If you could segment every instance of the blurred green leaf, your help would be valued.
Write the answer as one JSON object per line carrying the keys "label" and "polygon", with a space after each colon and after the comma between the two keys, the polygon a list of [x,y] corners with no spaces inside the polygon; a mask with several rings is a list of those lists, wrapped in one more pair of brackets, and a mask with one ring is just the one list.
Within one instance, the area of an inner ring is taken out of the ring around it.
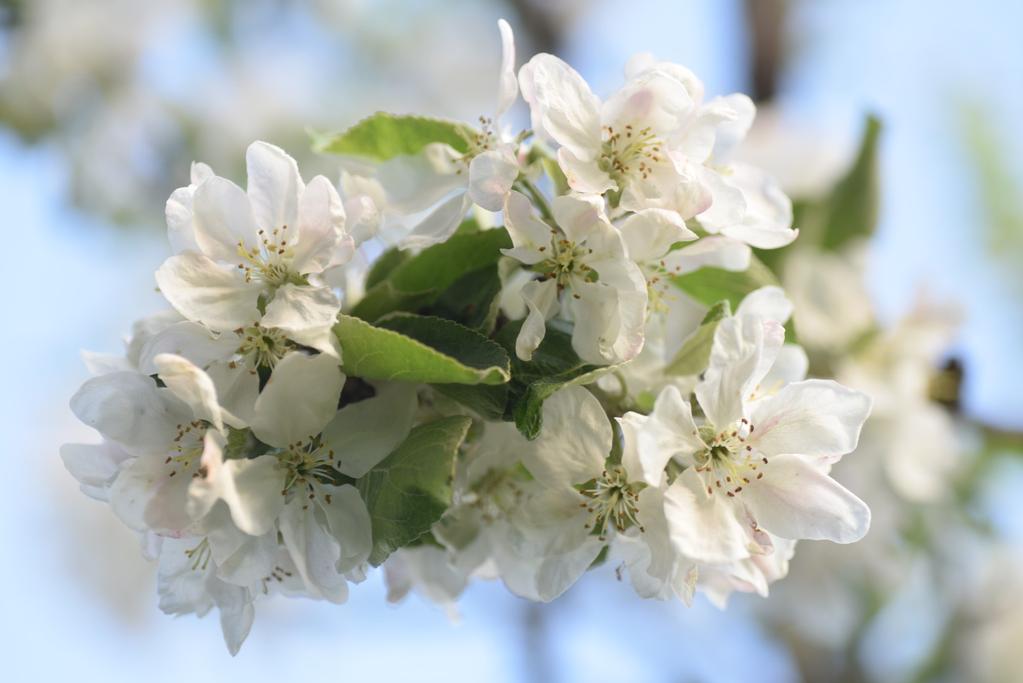
{"label": "blurred green leaf", "polygon": [[330,134],[313,134],[313,148],[317,152],[359,157],[379,161],[385,161],[398,156],[419,154],[430,143],[444,143],[462,153],[469,152],[469,141],[478,133],[470,127],[458,122],[418,116],[389,114],[384,112],[378,112],[357,123],[342,133]]}
{"label": "blurred green leaf", "polygon": [[671,376],[681,376],[696,375],[704,371],[707,367],[713,343],[714,334],[720,320],[731,315],[731,306],[727,300],[722,300],[713,306],[704,318],[699,327],[684,341],[682,346],[674,358],[665,370],[665,374]]}
{"label": "blurred green leaf", "polygon": [[397,449],[359,480],[357,486],[367,506],[371,520],[373,545],[369,563],[378,567],[391,553],[416,541],[426,533],[451,504],[455,456],[471,425],[471,418],[455,415],[415,427]]}
{"label": "blurred green leaf", "polygon": [[342,347],[342,366],[346,373],[365,379],[433,383],[484,384],[502,384],[510,378],[509,359],[502,347],[475,331],[449,320],[408,314],[396,314],[373,325],[354,317],[343,315],[333,329]]}
{"label": "blurred green leaf", "polygon": [[461,277],[497,262],[501,255],[500,249],[512,246],[506,230],[494,229],[471,233],[454,235],[444,242],[430,247],[416,255],[405,258],[386,271],[352,310],[353,315],[371,321],[393,311],[413,311],[432,304]]}

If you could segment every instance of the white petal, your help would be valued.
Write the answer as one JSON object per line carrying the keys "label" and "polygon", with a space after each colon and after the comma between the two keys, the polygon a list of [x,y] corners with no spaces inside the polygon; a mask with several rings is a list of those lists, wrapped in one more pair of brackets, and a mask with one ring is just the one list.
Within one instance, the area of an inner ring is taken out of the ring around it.
{"label": "white petal", "polygon": [[509,23],[503,19],[499,19],[498,24],[502,45],[502,57],[497,102],[495,113],[495,120],[499,119],[513,105],[518,93],[518,86],[515,74],[515,47],[513,33]]}
{"label": "white petal", "polygon": [[236,268],[223,264],[216,263],[205,256],[191,251],[167,259],[156,272],[156,280],[161,292],[181,315],[195,322],[199,322],[216,331],[228,331],[249,325],[260,318],[256,304],[263,287],[257,282],[245,282],[243,274]]}
{"label": "white petal", "polygon": [[667,463],[674,455],[691,455],[704,447],[692,416],[690,404],[684,400],[676,387],[667,385],[657,397],[651,416],[646,416],[631,412],[618,419],[623,431],[624,445],[622,463],[631,479],[644,481],[651,486],[660,486]]}
{"label": "white petal", "polygon": [[314,512],[318,506],[307,504],[302,495],[286,505],[280,517],[279,528],[284,543],[308,591],[315,597],[321,596],[332,602],[341,603],[347,599],[348,591],[346,580],[336,567],[341,557],[341,551],[338,541],[316,521]]}
{"label": "white petal", "polygon": [[671,542],[676,551],[698,562],[717,563],[726,563],[749,556],[749,540],[746,530],[737,518],[736,506],[719,493],[707,494],[702,480],[690,467],[680,475],[665,493],[665,510]]}
{"label": "white petal", "polygon": [[757,404],[751,418],[755,431],[750,442],[767,454],[796,454],[835,459],[856,449],[861,427],[870,413],[871,401],[865,394],[849,389],[831,380],[809,380],[790,384]]}
{"label": "white petal", "polygon": [[340,545],[340,555],[337,567],[340,572],[349,572],[367,561],[372,548],[371,529],[371,520],[368,510],[357,489],[349,484],[341,486],[322,486],[319,504],[324,513],[328,529]]}
{"label": "white petal", "polygon": [[338,468],[343,474],[356,478],[361,477],[391,453],[408,435],[418,406],[417,395],[414,386],[402,383],[382,383],[376,387],[377,393],[374,397],[345,406],[340,410],[323,431],[323,441],[327,449],[333,450],[338,461]]}
{"label": "white petal", "polygon": [[84,444],[70,443],[60,446],[60,456],[66,469],[81,485],[83,492],[92,497],[102,500],[106,498],[106,490],[116,477],[120,466],[130,456],[112,443],[94,444]]}
{"label": "white petal", "polygon": [[129,527],[138,531],[152,531],[165,534],[177,534],[193,523],[186,510],[188,488],[191,476],[182,471],[178,471],[176,477],[169,474],[177,469],[174,464],[165,464],[163,457],[137,457],[125,463],[110,489],[110,505],[115,514]]}
{"label": "white petal", "polygon": [[697,235],[687,228],[684,222],[677,212],[661,209],[646,209],[632,215],[623,222],[619,228],[628,252],[629,258],[638,263],[642,263],[659,260],[667,254],[673,244],[697,239]]}
{"label": "white petal", "polygon": [[557,155],[559,165],[564,173],[569,187],[577,192],[588,194],[600,194],[617,188],[617,184],[613,181],[608,173],[600,169],[598,162],[594,159],[580,159],[573,154],[569,148],[563,147],[558,150]]}
{"label": "white petal", "polygon": [[344,377],[336,359],[324,354],[311,356],[301,352],[290,352],[278,363],[256,402],[251,424],[252,432],[264,443],[281,448],[300,441],[304,441],[319,434],[335,415]]}
{"label": "white petal", "polygon": [[783,247],[795,240],[798,235],[798,230],[791,230],[793,216],[791,202],[774,179],[762,171],[751,166],[737,164],[732,167],[732,172],[728,179],[728,184],[739,189],[743,195],[745,206],[742,222],[721,226],[722,233],[758,248],[769,249]]}
{"label": "white petal", "polygon": [[[172,393],[191,409],[195,418],[209,422],[219,431],[223,431],[225,417],[217,399],[216,388],[208,375],[185,358],[172,354],[158,354],[154,360],[158,375]],[[230,416],[226,416],[229,421],[234,421]]]}
{"label": "white petal", "polygon": [[666,267],[680,275],[692,272],[704,267],[712,267],[737,272],[744,271],[749,268],[752,251],[748,245],[741,241],[722,236],[712,235],[701,239],[668,255],[666,259]]}
{"label": "white petal", "polygon": [[502,210],[505,200],[519,172],[519,165],[510,149],[504,148],[483,152],[471,160],[469,167],[469,194],[473,202],[487,210],[495,212]]}
{"label": "white petal", "polygon": [[459,191],[441,203],[425,218],[412,231],[400,244],[401,249],[422,248],[444,241],[454,233],[464,218],[471,202],[468,192]]}
{"label": "white petal", "polygon": [[589,244],[589,240],[596,234],[603,232],[609,235],[616,235],[616,231],[608,220],[604,208],[604,201],[600,196],[588,195],[583,196],[569,195],[554,197],[551,203],[551,209],[558,226],[569,240],[578,243],[586,241],[592,249],[598,245]]}
{"label": "white petal", "polygon": [[792,302],[786,296],[784,290],[776,286],[765,286],[751,292],[744,298],[735,312],[736,316],[750,315],[781,323],[785,323],[792,314],[793,308]]}
{"label": "white petal", "polygon": [[746,489],[742,494],[760,526],[771,533],[786,539],[828,540],[838,543],[851,543],[863,537],[869,528],[871,514],[865,503],[820,470],[794,454],[771,457],[769,465],[763,468],[764,478]]}
{"label": "white petal", "polygon": [[784,344],[780,350],[770,370],[763,378],[755,389],[752,399],[762,398],[771,394],[775,393],[788,384],[805,380],[809,362],[806,352],[800,346],[793,344]]}
{"label": "white petal", "polygon": [[[715,234],[721,232],[726,228],[739,226],[746,212],[746,200],[742,191],[728,182],[717,172],[702,166],[699,171],[699,178],[704,187],[710,192],[712,202],[709,208],[697,215],[701,226],[710,233]],[[736,236],[736,239],[746,240]]]}
{"label": "white petal", "polygon": [[523,194],[513,190],[506,198],[504,208],[505,225],[514,246],[515,250],[502,250],[505,254],[511,256],[529,265],[537,264],[548,256],[538,250],[542,248],[550,250],[553,232],[552,228],[535,216],[532,205]]}
{"label": "white petal", "polygon": [[243,190],[231,181],[214,175],[202,183],[195,192],[193,200],[193,221],[195,240],[202,252],[214,260],[232,263],[239,262],[238,247],[239,243],[251,248],[258,246],[257,227],[249,199]]}
{"label": "white petal", "polygon": [[522,299],[526,304],[529,312],[521,327],[516,340],[516,354],[518,358],[527,361],[531,359],[533,353],[538,347],[544,338],[546,330],[546,321],[553,317],[558,311],[557,290],[557,284],[554,279],[541,281],[530,281],[521,288]]}
{"label": "white petal", "polygon": [[711,424],[720,429],[728,427],[745,415],[746,402],[752,392],[769,370],[784,341],[784,329],[777,322],[746,316],[741,318],[731,317],[722,320],[715,331],[709,366],[695,391],[699,402]]}
{"label": "white petal", "polygon": [[211,432],[207,432],[199,477],[193,479],[189,487],[188,515],[196,520],[206,515],[218,500],[224,500],[229,510],[234,524],[246,534],[257,536],[267,533],[271,530],[284,505],[283,489],[285,473],[278,465],[276,456],[265,455],[254,458],[224,460],[221,441]]}
{"label": "white petal", "polygon": [[184,357],[199,367],[205,367],[214,361],[230,358],[239,345],[236,335],[229,333],[214,335],[203,325],[189,321],[180,321],[151,336],[142,347],[137,362],[139,371],[148,375],[156,374],[157,370],[154,360],[159,354],[168,353]]}
{"label": "white petal", "polygon": [[277,289],[260,323],[264,327],[280,329],[295,341],[333,355],[334,349],[331,343],[332,334],[331,329],[336,322],[341,305],[333,291],[326,287],[299,286],[289,283]]}
{"label": "white petal", "polygon": [[354,250],[354,242],[345,233],[346,214],[340,197],[331,182],[322,175],[313,178],[302,193],[298,206],[297,235],[291,238],[296,240],[290,266],[300,274],[319,273],[332,266],[346,263],[351,257]]}
{"label": "white petal", "polygon": [[568,149],[579,159],[593,159],[599,153],[601,142],[600,102],[580,75],[563,61],[549,54],[535,55],[519,72],[519,81],[523,97],[530,106],[534,130]]}
{"label": "white petal", "polygon": [[246,153],[247,181],[247,191],[256,225],[268,233],[286,226],[292,231],[297,228],[299,199],[305,188],[295,160],[280,148],[265,142],[257,141],[249,146]]}
{"label": "white petal", "polygon": [[251,369],[244,364],[228,360],[213,362],[206,371],[216,388],[218,399],[221,406],[233,416],[247,424],[251,421],[259,391],[259,377],[257,372]]}
{"label": "white petal", "polygon": [[580,484],[600,476],[612,445],[612,429],[605,412],[595,397],[583,387],[569,386],[558,391],[544,402],[542,410],[543,424],[539,437],[528,445],[523,444],[522,461],[533,476],[544,485],[550,487]]}
{"label": "white petal", "polygon": [[160,453],[169,447],[176,433],[176,425],[192,419],[185,407],[158,388],[152,379],[136,371],[111,373],[90,379],[72,397],[70,404],[72,411],[83,423],[97,430],[107,438],[120,444],[134,452]]}

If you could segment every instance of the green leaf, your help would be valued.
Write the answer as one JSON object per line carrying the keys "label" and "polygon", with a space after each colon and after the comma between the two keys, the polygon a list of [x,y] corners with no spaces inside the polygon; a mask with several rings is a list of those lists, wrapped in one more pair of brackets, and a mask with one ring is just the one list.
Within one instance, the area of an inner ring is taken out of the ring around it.
{"label": "green leaf", "polygon": [[408,115],[398,115],[378,112],[355,124],[342,133],[314,135],[313,148],[317,152],[359,157],[380,161],[385,161],[398,156],[419,154],[430,143],[441,143],[449,145],[460,153],[468,153],[470,141],[478,132],[464,124],[447,120]]}
{"label": "green leaf", "polygon": [[509,397],[509,384],[491,385],[443,384],[434,384],[433,387],[443,395],[469,408],[482,418],[489,420],[504,420]]}
{"label": "green leaf", "polygon": [[365,286],[367,290],[371,289],[378,284],[386,279],[394,269],[406,261],[411,257],[411,253],[397,248],[391,248],[383,253],[375,260],[366,277]]}
{"label": "green leaf", "polygon": [[227,426],[228,435],[223,454],[225,460],[233,459],[254,458],[269,451],[270,447],[258,440],[249,429],[237,429],[233,427]]}
{"label": "green leaf", "polygon": [[545,155],[541,162],[544,169],[551,180],[555,196],[565,195],[569,193],[570,189],[565,175],[557,161]]}
{"label": "green leaf", "polygon": [[471,425],[471,418],[462,416],[444,418],[415,427],[404,441],[393,452],[358,481],[357,487],[367,506],[371,519],[373,545],[369,563],[378,567],[391,553],[416,541],[426,533],[451,504],[455,456]]}
{"label": "green leaf", "polygon": [[722,301],[727,301],[733,310],[737,309],[743,298],[752,291],[768,285],[778,285],[778,280],[767,266],[762,263],[757,257],[753,255],[749,268],[742,272],[734,272],[712,267],[705,267],[693,272],[671,278],[674,284],[695,300],[707,306],[713,306]]}
{"label": "green leaf", "polygon": [[514,420],[519,431],[529,439],[536,439],[542,428],[542,408],[544,401],[558,390],[568,385],[584,385],[594,381],[616,366],[601,366],[585,363],[577,355],[571,345],[571,335],[566,332],[549,327],[543,340],[530,361],[521,361],[514,353],[515,340],[522,323],[518,321],[507,325],[498,334],[497,341],[509,350],[512,360],[512,379],[508,386],[509,398],[505,418]]}
{"label": "green leaf", "polygon": [[346,373],[365,379],[434,383],[481,384],[500,384],[509,380],[510,373],[508,356],[500,346],[477,332],[449,320],[406,314],[395,314],[375,326],[352,316],[342,315],[333,330],[342,347],[343,368]]}
{"label": "green leaf", "polygon": [[394,311],[413,311],[432,304],[457,281],[466,274],[496,263],[501,255],[500,249],[511,247],[511,242],[506,231],[501,228],[465,234],[455,234],[443,243],[432,246],[394,266],[383,280],[378,282],[368,290],[365,296],[353,309],[353,315],[371,321]]}
{"label": "green leaf", "polygon": [[826,196],[813,200],[794,203],[794,226],[800,229],[799,243],[815,245],[831,250],[836,250],[854,238],[867,237],[874,231],[879,216],[880,189],[878,166],[879,143],[881,128],[880,119],[869,115],[857,155],[851,167]]}
{"label": "green leaf", "polygon": [[665,370],[665,374],[672,376],[682,376],[695,375],[704,371],[707,367],[712,347],[714,333],[720,320],[731,315],[731,306],[727,300],[722,300],[712,307],[699,326],[685,341],[677,354]]}
{"label": "green leaf", "polygon": [[497,265],[495,263],[462,276],[443,293],[432,306],[427,307],[423,312],[455,321],[486,334],[493,331],[499,308],[499,295],[502,287]]}

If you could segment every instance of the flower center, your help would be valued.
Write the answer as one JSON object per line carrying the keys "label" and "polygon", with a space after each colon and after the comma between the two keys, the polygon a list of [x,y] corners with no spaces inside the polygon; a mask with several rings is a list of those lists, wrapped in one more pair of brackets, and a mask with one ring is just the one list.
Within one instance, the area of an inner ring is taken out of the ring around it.
{"label": "flower center", "polygon": [[672,269],[667,266],[664,260],[639,264],[647,282],[648,294],[648,306],[650,311],[664,313],[668,311],[666,300],[676,298],[675,290],[670,279],[680,274],[681,266],[676,266]]}
{"label": "flower center", "polygon": [[206,430],[206,425],[201,421],[197,420],[186,424],[180,424],[176,426],[177,432],[173,440],[172,452],[163,463],[170,466],[168,477],[174,477],[179,471],[190,472],[192,477],[200,476],[199,468],[193,467],[201,458],[204,448],[204,437]]}
{"label": "flower center", "polygon": [[245,275],[245,282],[256,280],[264,282],[272,287],[278,287],[290,281],[297,281],[297,276],[290,271],[288,266],[294,251],[288,246],[288,226],[284,225],[269,232],[262,229],[258,230],[259,245],[247,249],[241,240],[237,245],[237,253],[242,260],[236,265]]}
{"label": "flower center", "polygon": [[[333,484],[338,473],[336,468],[337,460],[333,449],[327,449],[319,440],[311,439],[309,441],[299,442],[290,445],[278,454],[279,463],[286,469],[285,481],[281,494],[287,498],[297,495],[304,495],[309,500],[314,500],[323,493],[313,484],[322,483]],[[324,494],[323,499],[328,506],[332,502],[330,494]],[[304,510],[308,505],[307,501],[303,506]]]}
{"label": "flower center", "polygon": [[718,490],[733,498],[754,481],[763,478],[764,474],[760,469],[769,463],[768,459],[746,443],[755,426],[743,417],[732,429],[718,432],[713,427],[705,426],[700,431],[707,448],[696,456],[697,462],[695,469],[700,475],[706,486],[707,494],[712,495]]}
{"label": "flower center", "polygon": [[586,526],[595,530],[601,540],[605,540],[608,525],[612,524],[620,533],[633,526],[638,526],[641,532],[645,530],[637,519],[638,505],[638,496],[643,484],[629,482],[624,469],[620,466],[613,466],[579,492],[589,500],[581,504],[594,516]]}
{"label": "flower center", "polygon": [[604,126],[604,138],[598,163],[599,167],[611,177],[620,186],[627,177],[638,175],[645,181],[653,171],[653,165],[663,160],[661,153],[661,140],[654,134],[649,126],[637,130],[630,124],[626,124],[623,129],[616,130],[611,126]]}
{"label": "flower center", "polygon": [[[572,278],[577,277],[594,282],[597,278],[597,273],[583,261],[591,254],[593,250],[577,244],[565,238],[558,236],[556,232],[551,243],[551,254],[547,259],[538,264],[537,269],[544,273],[545,277],[556,280],[559,289],[563,289],[569,285]],[[546,251],[546,247],[541,247],[540,251]]]}
{"label": "flower center", "polygon": [[290,351],[294,349],[296,345],[292,342],[279,330],[275,328],[266,328],[256,325],[236,331],[243,339],[242,343],[235,352],[246,359],[252,368],[264,367],[273,369],[280,360]]}
{"label": "flower center", "polygon": [[193,548],[184,551],[186,556],[192,561],[191,569],[194,571],[200,569],[205,571],[212,556],[212,551],[209,545],[208,537],[203,537],[199,544]]}

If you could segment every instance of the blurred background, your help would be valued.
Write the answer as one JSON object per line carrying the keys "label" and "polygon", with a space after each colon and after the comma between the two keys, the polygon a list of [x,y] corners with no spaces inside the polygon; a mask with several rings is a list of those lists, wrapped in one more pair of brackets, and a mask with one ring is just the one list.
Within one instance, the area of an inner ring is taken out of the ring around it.
{"label": "blurred background", "polygon": [[[408,0],[0,0],[0,199],[6,293],[3,433],[10,477],[3,497],[0,632],[6,680],[152,681],[233,679],[479,681],[1023,681],[1018,649],[1023,643],[1023,358],[1023,43],[1023,5],[999,0],[935,3],[922,0]],[[693,68],[713,95],[742,90],[757,99],[761,111],[747,154],[776,174],[796,199],[825,193],[852,163],[868,112],[881,118],[879,221],[872,238],[819,257],[795,250],[779,272],[807,319],[796,321],[814,358],[834,373],[887,395],[895,416],[881,413],[836,475],[870,502],[875,526],[864,543],[845,547],[801,544],[791,571],[769,600],[741,595],[722,613],[700,598],[694,606],[639,601],[608,567],[591,573],[557,603],[529,605],[493,583],[473,585],[455,610],[414,597],[389,606],[381,575],[374,574],[343,607],[284,600],[262,603],[253,633],[236,660],[228,657],[215,618],[175,622],[157,611],[153,569],[142,559],[137,541],[104,506],[82,496],[56,456],[61,442],[96,439],[70,415],[67,400],[87,375],[78,350],[118,351],[132,320],[161,306],[151,274],[167,254],[162,208],[169,193],[187,181],[190,160],[205,160],[220,174],[242,180],[245,146],[257,137],[281,145],[299,159],[304,175],[338,176],[335,162],[309,153],[307,129],[339,129],[378,109],[472,119],[493,109],[500,49],[495,21],[507,17],[516,32],[520,64],[537,51],[555,52],[575,66],[600,94],[617,87],[626,58],[642,50]],[[837,350],[827,331],[863,318],[872,331]],[[806,266],[833,262],[832,292],[822,301]],[[905,367],[915,363],[923,380],[904,390]],[[916,401],[912,419],[899,419],[899,408]]]}

